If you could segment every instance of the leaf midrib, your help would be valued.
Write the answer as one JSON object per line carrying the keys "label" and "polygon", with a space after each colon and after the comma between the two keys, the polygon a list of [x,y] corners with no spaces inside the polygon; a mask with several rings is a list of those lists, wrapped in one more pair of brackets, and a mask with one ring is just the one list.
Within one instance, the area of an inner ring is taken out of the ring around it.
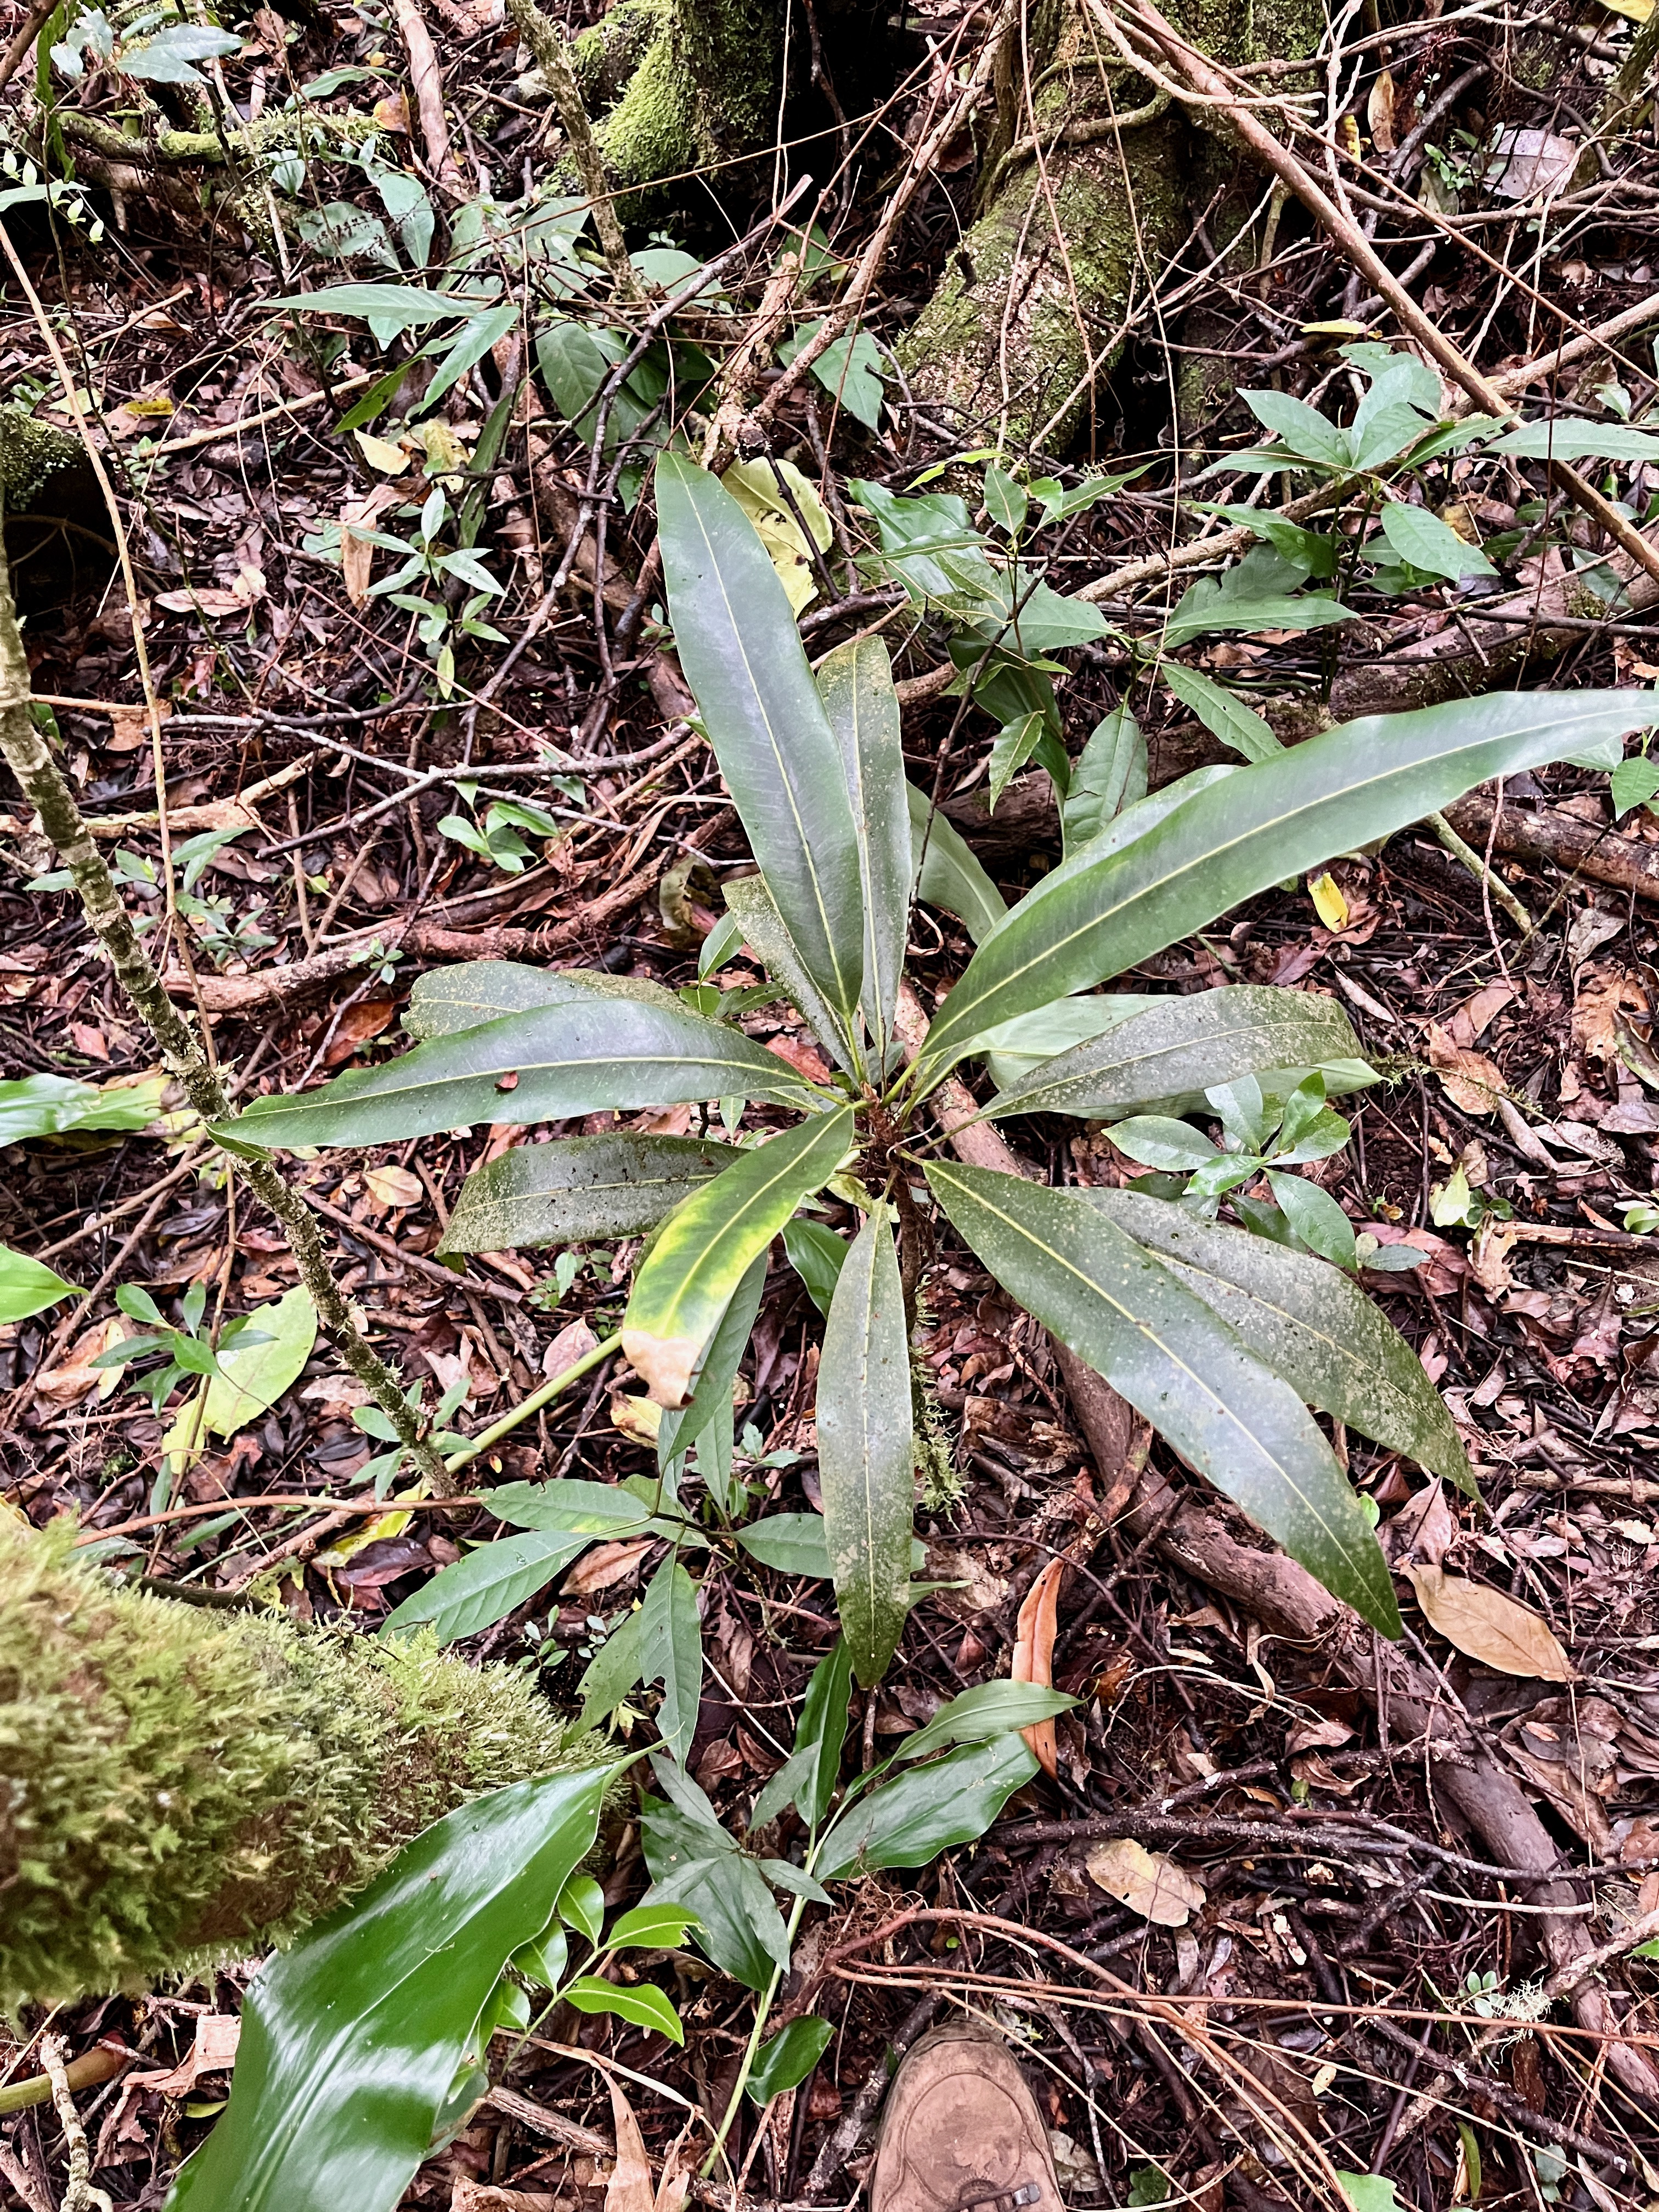
{"label": "leaf midrib", "polygon": [[[993,984],[981,986],[976,998],[958,1012],[949,1005],[929,1040],[931,1045],[943,1030],[950,1044],[973,1018],[968,1006],[982,1006],[992,994],[1007,992],[1023,977],[1060,957],[1077,940],[1102,927],[1142,899],[1163,893],[1195,870],[1216,866],[1237,847],[1252,839],[1281,830],[1300,816],[1315,814],[1322,808],[1340,805],[1391,781],[1429,771],[1463,752],[1473,752],[1504,742],[1519,743],[1540,729],[1561,726],[1559,700],[1555,714],[1516,730],[1446,746],[1441,752],[1384,769],[1373,775],[1285,810],[1278,817],[1249,824],[1225,841],[1188,859],[1164,876],[1141,885],[1119,905],[1091,915],[1065,937],[1050,945]],[[1014,908],[1008,918],[1011,929],[1021,915],[1040,909],[1040,894],[1037,904]],[[1135,848],[1133,843],[1109,859],[1124,866]],[[924,1046],[922,1058],[938,1058]],[[1191,805],[1205,795],[1195,793]]]}
{"label": "leaf midrib", "polygon": [[[1071,1260],[965,1183],[956,1180],[956,1188],[1091,1291],[1162,1352],[1207,1401],[1217,1406],[1232,1427],[1260,1456],[1279,1470],[1288,1488],[1302,1502],[1344,1559],[1349,1556],[1347,1546],[1282,1461],[1248,1429],[1203,1377],[1146,1322],[1133,1313]],[[1163,1264],[1112,1223],[1104,1224],[1155,1265]],[[949,1169],[937,1164],[931,1172],[950,1177]],[[1219,1315],[1210,1316],[1221,1327],[1231,1328]],[[1243,1347],[1251,1358],[1260,1358]]]}

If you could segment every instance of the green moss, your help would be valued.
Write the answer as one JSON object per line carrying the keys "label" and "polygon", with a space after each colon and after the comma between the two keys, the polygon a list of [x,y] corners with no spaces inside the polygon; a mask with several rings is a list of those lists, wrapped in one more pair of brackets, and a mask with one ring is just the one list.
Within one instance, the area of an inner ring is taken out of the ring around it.
{"label": "green moss", "polygon": [[481,1791],[590,1759],[590,1741],[571,1741],[556,1716],[517,1674],[442,1657],[430,1642],[400,1648],[295,1626],[281,1615],[228,1615],[122,1589],[71,1559],[68,1523],[41,1534],[12,1522],[0,1528],[0,2005],[139,1986],[164,1975],[289,1938],[368,1881],[400,1846],[433,1820]]}
{"label": "green moss", "polygon": [[79,440],[33,417],[19,407],[0,404],[0,489],[6,507],[15,512],[27,508],[47,480],[60,470],[83,462],[85,456]]}
{"label": "green moss", "polygon": [[570,61],[586,105],[592,111],[608,105],[622,94],[654,41],[667,29],[672,13],[665,0],[621,0],[597,24],[581,32],[571,43]]}
{"label": "green moss", "polygon": [[[596,125],[595,136],[607,173],[623,188],[639,188],[693,168],[700,158],[695,89],[678,59],[672,33],[665,30],[649,46],[617,105]],[[623,204],[624,219],[639,213],[637,207]]]}

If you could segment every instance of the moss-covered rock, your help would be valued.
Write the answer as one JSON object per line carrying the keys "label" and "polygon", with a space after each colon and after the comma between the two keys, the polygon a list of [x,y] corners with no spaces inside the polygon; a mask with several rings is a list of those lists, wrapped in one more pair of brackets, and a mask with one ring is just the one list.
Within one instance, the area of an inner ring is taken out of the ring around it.
{"label": "moss-covered rock", "polygon": [[63,470],[82,464],[86,457],[79,439],[38,420],[17,406],[0,404],[0,489],[5,509],[18,513],[29,507],[49,479]]}
{"label": "moss-covered rock", "polygon": [[289,1938],[362,1886],[422,1827],[477,1794],[523,1778],[592,1763],[594,1739],[572,1740],[558,1717],[519,1674],[442,1656],[430,1640],[399,1645],[295,1626],[282,1615],[228,1614],[119,1588],[73,1559],[70,1523],[38,1534],[20,1520],[0,1519],[0,2006],[128,1987]]}

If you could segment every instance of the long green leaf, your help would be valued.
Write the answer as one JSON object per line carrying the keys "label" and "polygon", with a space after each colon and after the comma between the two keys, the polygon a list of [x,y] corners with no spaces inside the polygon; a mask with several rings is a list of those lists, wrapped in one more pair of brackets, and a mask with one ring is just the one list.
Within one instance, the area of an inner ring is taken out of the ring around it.
{"label": "long green leaf", "polygon": [[659,459],[656,481],[664,574],[677,648],[739,817],[807,973],[844,1024],[850,1026],[859,1004],[863,966],[861,891],[855,835],[837,750],[781,583],[751,522],[719,481],[683,456],[669,453]]}
{"label": "long green leaf", "polygon": [[346,1073],[314,1091],[264,1098],[216,1132],[233,1144],[261,1147],[374,1144],[478,1123],[528,1123],[611,1109],[635,1109],[737,1096],[803,1107],[815,1103],[814,1094],[780,1060],[737,1030],[681,1009],[638,1002],[584,1000],[516,1013],[424,1043],[398,1060]]}
{"label": "long green leaf", "polygon": [[76,1285],[63,1279],[43,1264],[10,1248],[0,1246],[0,1323],[22,1320],[65,1298],[77,1295]]}
{"label": "long green leaf", "polygon": [[1007,907],[982,866],[953,824],[934,808],[927,796],[907,782],[906,792],[913,853],[919,855],[914,894],[926,903],[943,908],[963,921],[977,945],[982,942],[1007,915]]}
{"label": "long green leaf", "polygon": [[722,888],[727,911],[741,929],[744,939],[772,978],[800,1012],[814,1035],[841,1067],[850,1072],[855,1065],[848,1028],[831,1007],[805,968],[763,876],[750,875],[728,878]]}
{"label": "long green leaf", "polygon": [[844,1107],[786,1132],[749,1153],[684,1203],[665,1224],[636,1276],[622,1329],[623,1354],[644,1379],[654,1401],[673,1408],[684,1405],[708,1343],[743,1275],[803,1200],[816,1193],[832,1176],[853,1139],[853,1109]]}
{"label": "long green leaf", "polygon": [[1100,1118],[1192,1095],[1249,1073],[1316,1066],[1327,1061],[1361,1058],[1361,1046],[1347,1018],[1334,1000],[1271,987],[1236,985],[1170,999],[1036,1066],[1018,1089],[999,1094],[986,1110],[992,1117],[1042,1110]]}
{"label": "long green leaf", "polygon": [[1455,1424],[1413,1351],[1363,1290],[1340,1269],[1263,1237],[1195,1218],[1182,1208],[1139,1192],[1096,1188],[1076,1194],[1153,1253],[1236,1330],[1304,1398],[1382,1445],[1405,1454],[1474,1497],[1479,1493]]}
{"label": "long green leaf", "polygon": [[875,636],[837,647],[820,665],[816,678],[830,724],[841,752],[859,850],[865,924],[863,1014],[879,1063],[884,1059],[903,963],[913,867],[899,706],[886,645]]}
{"label": "long green leaf", "polygon": [[507,960],[460,963],[417,977],[401,1024],[408,1034],[421,1041],[476,1027],[508,1014],[580,1000],[631,999],[673,1008],[680,1004],[672,992],[648,979],[580,969],[550,970]]}
{"label": "long green leaf", "polygon": [[438,1249],[441,1254],[487,1252],[643,1235],[701,1185],[721,1172],[737,1156],[735,1148],[715,1141],[618,1133],[519,1146],[475,1169],[465,1181]]}
{"label": "long green leaf", "polygon": [[476,1504],[509,1526],[558,1534],[608,1539],[650,1534],[694,1544],[704,1540],[667,1508],[670,1518],[653,1516],[651,1505],[628,1487],[576,1479],[562,1479],[542,1482],[519,1481],[477,1493]]}
{"label": "long green leaf", "polygon": [[824,1334],[817,1401],[817,1436],[825,1532],[842,1622],[857,1680],[868,1689],[880,1680],[904,1626],[915,1502],[912,1391],[902,1288],[891,1229],[881,1212],[870,1216],[848,1252],[836,1288]]}
{"label": "long green leaf", "polygon": [[814,1868],[822,1881],[839,1880],[864,1869],[926,1865],[944,1850],[975,1839],[988,1829],[1009,1796],[1037,1772],[1037,1761],[1018,1734],[1007,1734],[964,1748],[931,1765],[908,1769],[889,1784],[849,1806],[831,1827]]}
{"label": "long green leaf", "polygon": [[696,1724],[704,1668],[696,1586],[672,1553],[660,1565],[647,1589],[640,1615],[641,1673],[647,1681],[661,1679],[664,1690],[657,1722],[663,1739],[680,1765],[685,1762]]}
{"label": "long green leaf", "polygon": [[[707,1436],[712,1425],[721,1421],[729,1437],[733,1424],[733,1391],[740,1361],[750,1338],[763,1291],[768,1268],[768,1255],[763,1249],[740,1279],[709,1342],[689,1403],[682,1409],[664,1409],[659,1424],[658,1443],[659,1465],[665,1468]],[[711,1492],[704,1456],[700,1451],[698,1466]],[[728,1500],[718,1494],[716,1502],[725,1508]]]}
{"label": "long green leaf", "polygon": [[430,1624],[441,1645],[493,1626],[547,1585],[594,1540],[592,1534],[537,1531],[483,1545],[442,1569],[424,1587],[397,1607],[382,1625],[380,1635],[395,1637]]}
{"label": "long green leaf", "polygon": [[1249,897],[1338,854],[1382,839],[1493,777],[1600,750],[1613,765],[1624,735],[1659,718],[1653,694],[1626,690],[1542,695],[1498,694],[1393,716],[1365,717],[1241,770],[1193,795],[1150,835],[1104,858],[1065,867],[1034,890],[981,947],[951,994],[925,1045],[923,1059],[933,1068],[948,1065],[977,1031],[1133,966]]}
{"label": "long green leaf", "polygon": [[1399,1619],[1389,1572],[1375,1535],[1328,1443],[1295,1391],[1248,1348],[1240,1336],[1163,1265],[1075,1193],[1055,1190],[996,1172],[938,1161],[927,1170],[931,1188],[954,1225],[1006,1290],[1150,1420],[1200,1472],[1240,1504],[1289,1553],[1386,1634],[1399,1635]]}
{"label": "long green leaf", "polygon": [[366,1892],[264,1966],[248,1994],[230,2105],[204,2145],[181,2170],[169,2203],[174,2212],[391,2212],[428,2153],[437,2118],[462,2067],[481,2068],[480,2021],[509,1954],[547,1928],[562,1886],[592,1845],[610,1767],[510,1785],[447,1815],[410,1844]]}

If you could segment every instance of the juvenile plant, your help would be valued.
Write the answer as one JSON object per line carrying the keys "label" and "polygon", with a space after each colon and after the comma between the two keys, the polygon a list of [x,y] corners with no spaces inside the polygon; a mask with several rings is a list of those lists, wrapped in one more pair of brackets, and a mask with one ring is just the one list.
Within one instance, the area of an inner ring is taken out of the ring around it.
{"label": "juvenile plant", "polygon": [[[1161,1000],[1097,994],[1097,987],[1288,877],[1395,832],[1486,780],[1565,757],[1609,768],[1652,708],[1632,692],[1501,696],[1352,724],[1232,772],[1203,771],[1150,797],[1079,773],[1090,803],[1067,808],[1065,859],[1010,911],[963,844],[905,780],[898,703],[882,644],[862,639],[809,667],[782,586],[749,519],[714,478],[673,453],[658,462],[658,496],[669,608],[684,666],[761,873],[727,879],[730,926],[767,970],[766,996],[793,1002],[832,1072],[816,1082],[750,1040],[725,998],[696,1006],[644,980],[478,962],[422,977],[405,1018],[417,1048],[304,1095],[264,1098],[221,1131],[233,1146],[374,1145],[483,1121],[529,1123],[691,1103],[750,1102],[789,1121],[730,1143],[617,1133],[516,1147],[468,1180],[446,1236],[452,1252],[645,1236],[619,1340],[658,1409],[660,1513],[694,1528],[678,1489],[693,1443],[714,1521],[727,1513],[732,1379],[757,1310],[769,1244],[823,1191],[857,1207],[863,1226],[842,1248],[825,1328],[817,1404],[823,1538],[855,1675],[872,1685],[892,1656],[909,1603],[915,1451],[908,1313],[938,1237],[953,1230],[1010,1294],[1134,1405],[1193,1467],[1238,1501],[1282,1547],[1386,1634],[1400,1626],[1389,1571],[1368,1521],[1310,1407],[1468,1487],[1472,1479],[1453,1423],[1413,1352],[1350,1274],[1306,1248],[1338,1242],[1327,1208],[1298,1193],[1274,1243],[1141,1190],[1062,1189],[947,1158],[931,1102],[963,1063],[1020,1064],[980,1111],[988,1120],[1059,1113],[1109,1121],[1219,1114],[1280,1185],[1328,1134],[1324,1097],[1376,1079],[1337,1005],[1285,989],[1238,986]],[[924,1036],[900,1036],[900,989],[912,895],[957,913],[979,943]],[[679,1536],[650,1630],[654,1662],[695,1636]],[[540,1486],[538,1515],[558,1516],[557,1483]]]}

